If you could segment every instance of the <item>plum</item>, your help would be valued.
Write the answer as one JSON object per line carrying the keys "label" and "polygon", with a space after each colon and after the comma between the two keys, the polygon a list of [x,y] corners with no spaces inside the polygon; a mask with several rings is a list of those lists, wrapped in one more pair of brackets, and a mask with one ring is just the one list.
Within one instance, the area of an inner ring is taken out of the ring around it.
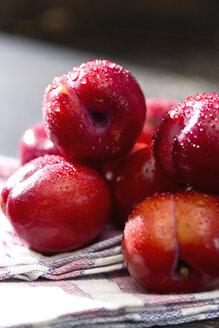
{"label": "plum", "polygon": [[186,101],[180,103],[176,106],[165,116],[154,137],[154,153],[157,161],[164,173],[176,182],[185,186],[190,186],[202,192],[217,194],[219,193],[219,102],[219,96],[215,93],[203,93],[193,97],[188,97]]}
{"label": "plum", "polygon": [[150,292],[163,293],[174,293],[203,291],[219,287],[219,197],[198,192],[185,192],[173,194],[168,193],[156,195],[147,198],[141,203],[137,207],[130,216],[124,228],[122,245],[124,257],[128,270],[133,278]]}
{"label": "plum", "polygon": [[1,194],[1,207],[13,226],[19,237],[33,250],[47,255],[61,253],[78,249],[92,242],[101,232],[109,219],[111,208],[111,198],[109,189],[107,183],[96,171],[92,169],[77,163],[70,163],[60,156],[54,155],[46,155],[37,158],[24,165],[13,174],[8,180]]}
{"label": "plum", "polygon": [[151,147],[142,143],[142,147],[138,147],[129,154],[121,165],[117,176],[115,187],[115,191],[117,219],[123,227],[128,217],[137,205],[147,197],[151,196],[156,193],[169,192],[174,193],[183,189],[166,177],[160,169],[155,160]]}
{"label": "plum", "polygon": [[62,76],[54,79],[52,83],[46,89],[42,108],[44,121],[47,133],[57,148],[64,157],[70,161],[75,159],[83,161],[90,160],[94,161],[111,160],[118,158],[129,152],[134,145],[142,130],[146,114],[145,99],[141,89],[137,82],[128,70],[117,64],[104,60],[93,60],[85,63]]}
{"label": "plum", "polygon": [[171,110],[173,106],[177,105],[177,101],[175,99],[167,98],[147,98],[146,101],[147,116],[143,127],[143,130],[137,141],[137,142],[144,143],[150,145],[152,144],[152,138],[156,131],[162,120],[169,110]]}
{"label": "plum", "polygon": [[45,130],[44,124],[41,122],[39,122],[28,128],[23,134],[19,142],[18,151],[18,156],[22,165],[35,158],[46,155],[46,154],[51,155],[59,155],[59,151],[56,148],[53,143],[48,137]]}

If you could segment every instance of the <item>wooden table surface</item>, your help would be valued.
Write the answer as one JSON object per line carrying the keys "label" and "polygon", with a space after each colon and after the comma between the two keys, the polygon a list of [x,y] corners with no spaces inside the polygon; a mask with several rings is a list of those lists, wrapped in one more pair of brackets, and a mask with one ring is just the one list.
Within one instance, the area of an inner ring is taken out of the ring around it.
{"label": "wooden table surface", "polygon": [[[0,85],[0,96],[1,100],[0,115],[0,155],[16,156],[18,141],[23,131],[31,125],[41,120],[41,106],[44,90],[54,77],[66,72],[74,66],[78,65],[87,60],[96,58],[109,59],[117,62],[127,67],[138,80],[146,97],[171,97],[180,100],[184,100],[187,96],[195,95],[199,92],[218,92],[219,80],[218,70],[219,66],[218,57],[209,53],[202,52],[201,56],[197,57],[197,53],[191,53],[186,56],[182,56],[166,51],[159,57],[147,52],[146,47],[137,52],[132,51],[128,54],[117,52],[112,53],[109,57],[105,53],[81,51],[76,49],[70,49],[14,37],[6,34],[0,34],[0,70],[1,74]],[[179,325],[177,327],[219,327],[219,320],[210,320]],[[167,326],[170,328],[176,326]]]}

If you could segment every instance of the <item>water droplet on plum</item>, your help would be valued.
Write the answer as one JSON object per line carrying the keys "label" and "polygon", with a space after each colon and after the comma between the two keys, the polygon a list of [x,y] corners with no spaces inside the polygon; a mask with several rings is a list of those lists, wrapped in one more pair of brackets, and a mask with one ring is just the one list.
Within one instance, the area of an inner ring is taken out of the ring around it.
{"label": "water droplet on plum", "polygon": [[117,65],[114,63],[110,63],[107,65],[111,68],[113,68]]}
{"label": "water droplet on plum", "polygon": [[87,80],[84,76],[81,80],[81,84],[86,85],[87,84]]}
{"label": "water droplet on plum", "polygon": [[214,109],[218,109],[219,107],[219,102],[217,101],[215,101],[212,105],[213,110]]}
{"label": "water droplet on plum", "polygon": [[79,74],[79,71],[78,70],[74,70],[71,75],[72,82],[73,81],[74,81],[78,78]]}

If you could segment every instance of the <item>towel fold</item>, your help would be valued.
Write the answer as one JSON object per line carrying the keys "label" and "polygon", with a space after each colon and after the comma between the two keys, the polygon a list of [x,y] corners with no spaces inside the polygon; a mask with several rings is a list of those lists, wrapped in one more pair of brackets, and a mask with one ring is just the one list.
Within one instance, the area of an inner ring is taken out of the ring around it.
{"label": "towel fold", "polygon": [[117,270],[124,268],[124,263],[121,251],[121,232],[112,226],[107,226],[96,242],[93,244],[80,250],[53,256],[44,256],[28,249],[18,237],[2,212],[0,212],[1,229],[0,232],[0,280],[15,278],[23,280],[35,280],[41,277],[49,279],[56,280],[100,273]]}

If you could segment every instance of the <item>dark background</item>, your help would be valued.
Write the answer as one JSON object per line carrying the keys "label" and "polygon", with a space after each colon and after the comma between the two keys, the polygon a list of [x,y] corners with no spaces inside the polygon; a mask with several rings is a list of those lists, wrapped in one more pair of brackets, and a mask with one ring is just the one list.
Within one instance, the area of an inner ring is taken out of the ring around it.
{"label": "dark background", "polygon": [[54,76],[64,74],[74,66],[93,58],[103,58],[115,61],[127,67],[138,80],[146,97],[170,97],[184,100],[187,96],[194,95],[199,92],[218,92],[219,76],[219,0],[173,0],[99,1],[79,0],[75,1],[41,0],[34,1],[24,0],[12,0],[4,1],[0,0],[0,95],[1,99],[0,116],[0,154],[12,156],[16,156],[18,140],[25,129],[36,122],[41,120],[41,105],[45,87],[50,83]]}
{"label": "dark background", "polygon": [[[140,59],[157,67],[166,67],[168,58],[173,56],[178,59],[191,60],[190,56],[197,56],[198,63],[205,55],[218,57],[219,47],[219,5],[218,0],[184,0],[180,1],[172,0],[138,0],[134,1],[126,0],[96,1],[82,0],[74,1],[40,0],[34,1],[24,0],[10,1],[0,1],[1,6],[0,17],[0,30],[34,39],[43,40],[70,47],[90,51],[97,51],[108,56],[120,56],[135,61]],[[205,67],[198,66],[188,68],[190,73],[205,73],[206,63],[202,62]],[[179,65],[169,63],[168,67],[181,72],[185,69],[185,64]],[[210,70],[209,75],[216,78],[219,74],[209,65]]]}

